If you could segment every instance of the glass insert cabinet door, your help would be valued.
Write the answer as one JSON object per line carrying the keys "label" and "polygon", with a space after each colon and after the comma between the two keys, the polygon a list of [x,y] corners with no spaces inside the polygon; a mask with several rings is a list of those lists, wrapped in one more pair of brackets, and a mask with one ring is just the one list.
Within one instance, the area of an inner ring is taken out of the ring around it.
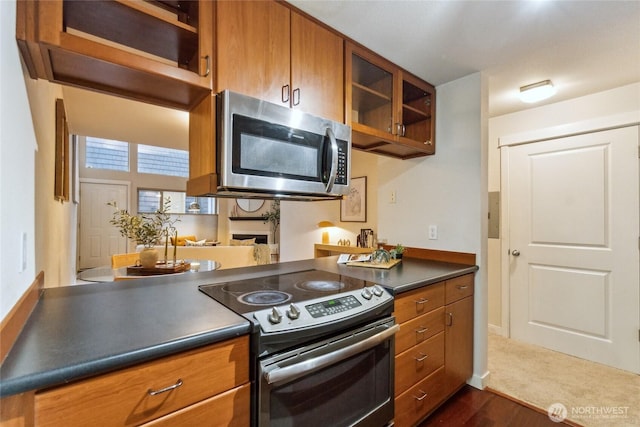
{"label": "glass insert cabinet door", "polygon": [[388,134],[393,134],[394,83],[396,78],[390,66],[386,68],[381,64],[377,62],[375,57],[366,55],[366,53],[352,51],[351,56],[351,109],[350,113],[352,126],[356,127],[360,125]]}

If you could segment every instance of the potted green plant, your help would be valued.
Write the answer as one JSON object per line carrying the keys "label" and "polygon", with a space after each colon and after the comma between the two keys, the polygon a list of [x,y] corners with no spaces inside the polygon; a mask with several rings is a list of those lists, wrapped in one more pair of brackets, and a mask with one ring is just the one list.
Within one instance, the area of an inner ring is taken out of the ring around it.
{"label": "potted green plant", "polygon": [[148,268],[155,267],[159,257],[158,251],[152,246],[160,242],[163,237],[167,237],[170,230],[174,229],[173,224],[180,220],[176,218],[173,221],[169,213],[170,207],[170,199],[167,199],[162,207],[153,214],[145,214],[131,215],[127,210],[118,208],[116,202],[109,202],[108,205],[114,207],[115,211],[110,221],[111,224],[118,228],[121,235],[129,239],[136,241],[137,244],[144,245],[144,249],[140,253],[140,262],[142,266]]}
{"label": "potted green plant", "polygon": [[402,244],[398,243],[390,252],[392,258],[397,259],[402,259],[404,253],[406,249]]}
{"label": "potted green plant", "polygon": [[280,200],[277,199],[272,202],[270,210],[262,214],[262,218],[264,223],[269,223],[272,234],[273,235],[274,243],[278,243],[277,242],[276,234],[280,223]]}

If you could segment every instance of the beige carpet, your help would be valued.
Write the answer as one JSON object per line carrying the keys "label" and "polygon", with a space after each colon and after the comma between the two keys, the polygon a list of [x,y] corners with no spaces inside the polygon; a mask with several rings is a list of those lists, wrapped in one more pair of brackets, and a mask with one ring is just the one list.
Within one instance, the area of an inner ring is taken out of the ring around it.
{"label": "beige carpet", "polygon": [[563,404],[567,412],[567,419],[580,425],[602,427],[640,426],[640,376],[627,372],[507,338],[490,333],[488,347],[488,366],[491,373],[488,386],[501,393],[515,398],[547,411],[550,406],[557,403]]}

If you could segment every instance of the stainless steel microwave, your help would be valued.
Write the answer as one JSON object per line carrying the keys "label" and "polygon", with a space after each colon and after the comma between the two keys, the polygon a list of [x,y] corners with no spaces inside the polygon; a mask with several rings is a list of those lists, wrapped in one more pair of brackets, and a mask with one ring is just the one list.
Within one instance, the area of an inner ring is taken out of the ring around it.
{"label": "stainless steel microwave", "polygon": [[351,153],[351,128],[347,125],[226,90],[217,95],[217,154],[218,186],[216,196],[296,199],[307,200],[336,199],[347,193],[350,185]]}

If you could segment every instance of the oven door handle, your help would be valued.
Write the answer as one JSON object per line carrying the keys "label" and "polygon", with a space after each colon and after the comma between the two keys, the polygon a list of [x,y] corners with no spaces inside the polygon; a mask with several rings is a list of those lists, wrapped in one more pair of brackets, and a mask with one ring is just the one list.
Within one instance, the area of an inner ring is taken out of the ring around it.
{"label": "oven door handle", "polygon": [[396,324],[377,334],[351,345],[323,355],[309,359],[293,365],[274,369],[264,374],[264,376],[268,384],[286,383],[329,366],[374,347],[388,339],[401,328]]}

